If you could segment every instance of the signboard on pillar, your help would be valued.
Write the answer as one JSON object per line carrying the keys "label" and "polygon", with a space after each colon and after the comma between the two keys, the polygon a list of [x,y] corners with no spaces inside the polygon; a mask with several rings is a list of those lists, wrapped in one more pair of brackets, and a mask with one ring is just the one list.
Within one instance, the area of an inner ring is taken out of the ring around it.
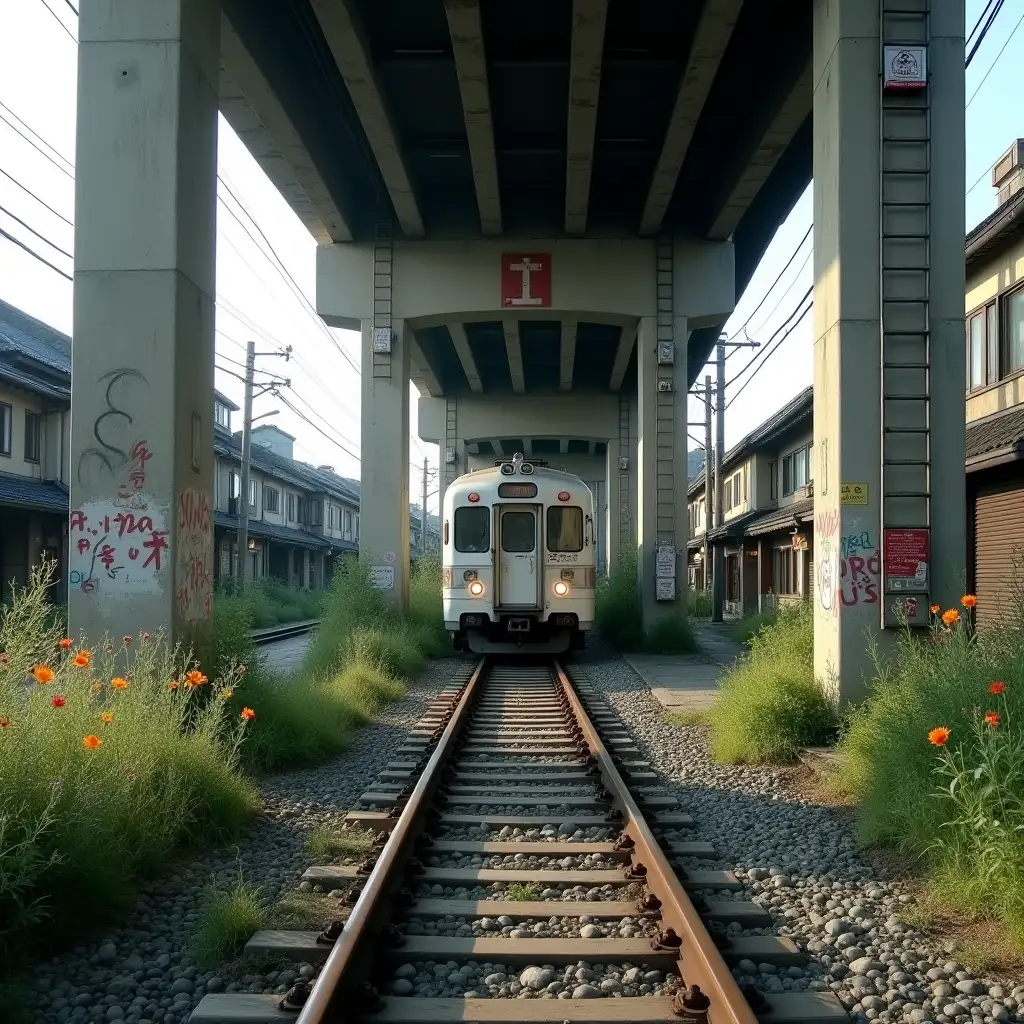
{"label": "signboard on pillar", "polygon": [[929,530],[923,529],[888,528],[884,534],[884,579],[886,592],[926,592],[929,579]]}
{"label": "signboard on pillar", "polygon": [[546,308],[552,305],[551,255],[547,253],[504,253],[501,258],[501,306],[507,309],[530,308]]}
{"label": "signboard on pillar", "polygon": [[372,586],[377,589],[386,590],[394,590],[395,586],[395,569],[394,565],[376,565],[371,567],[370,572]]}
{"label": "signboard on pillar", "polygon": [[898,90],[921,90],[927,86],[927,51],[925,46],[916,46],[885,46],[883,61],[883,87],[885,91]]}
{"label": "signboard on pillar", "polygon": [[660,579],[670,578],[674,579],[676,574],[676,550],[674,546],[668,545],[659,545],[656,550],[656,577]]}
{"label": "signboard on pillar", "polygon": [[676,599],[675,586],[675,578],[662,578],[660,577],[656,579],[656,591],[655,596],[657,601],[672,601]]}

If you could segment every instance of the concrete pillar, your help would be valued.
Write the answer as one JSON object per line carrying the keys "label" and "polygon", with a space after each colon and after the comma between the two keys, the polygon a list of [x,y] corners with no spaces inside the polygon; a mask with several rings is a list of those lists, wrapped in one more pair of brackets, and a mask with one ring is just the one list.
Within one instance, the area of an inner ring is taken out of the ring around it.
{"label": "concrete pillar", "polygon": [[[884,527],[921,525],[909,522],[897,523],[893,490],[914,490],[913,475],[892,464],[887,468],[888,523],[882,519],[882,278],[890,296],[909,283],[914,260],[898,271],[882,268],[895,266],[901,254],[880,239],[924,224],[931,237],[922,249],[930,261],[929,347],[917,336],[891,334],[903,307],[887,307],[887,360],[920,361],[917,351],[931,354],[930,597],[948,607],[960,597],[965,559],[964,476],[960,464],[964,443],[963,243],[964,143],[964,3],[932,0],[928,52],[931,147],[930,174],[883,174],[881,147],[886,146],[886,170],[917,154],[915,141],[880,143],[882,43],[906,45],[922,40],[913,16],[888,16],[883,41],[881,0],[851,4],[814,0],[814,306],[815,670],[821,682],[841,701],[862,697],[871,673],[866,636],[882,627]],[[866,504],[841,501],[842,484],[867,484]],[[889,434],[885,445],[891,459],[910,449],[911,438]],[[883,208],[883,185],[886,203],[909,203],[918,195],[922,205]],[[881,636],[883,654],[892,641],[892,629]]]}
{"label": "concrete pillar", "polygon": [[81,0],[77,121],[73,397],[69,539],[69,611],[72,633],[85,632],[94,643],[105,631],[117,636],[161,629],[185,641],[209,628],[213,574],[213,465],[212,440],[218,95],[220,5],[215,0]]}
{"label": "concrete pillar", "polygon": [[374,352],[374,329],[372,320],[363,320],[362,325],[361,489],[360,513],[361,519],[360,557],[375,569],[375,576],[386,585],[386,594],[402,613],[408,608],[409,590],[410,513],[409,508],[409,348],[412,332],[404,320],[394,320],[390,355]]}
{"label": "concrete pillar", "polygon": [[[638,487],[637,547],[638,577],[645,629],[667,615],[685,615],[685,546],[688,529],[685,460],[687,433],[686,327],[684,318],[677,318],[674,327],[675,351],[673,365],[658,365],[658,337],[655,317],[642,317],[637,335],[639,424],[637,453]],[[676,549],[676,599],[660,601],[656,600],[656,552],[659,545],[674,545]],[[661,390],[659,383],[668,383],[669,390]]]}
{"label": "concrete pillar", "polygon": [[607,445],[606,456],[605,491],[607,509],[605,515],[605,557],[606,571],[610,576],[618,566],[620,547],[620,526],[621,510],[620,505],[621,497],[619,459],[619,446],[617,438],[610,438]]}

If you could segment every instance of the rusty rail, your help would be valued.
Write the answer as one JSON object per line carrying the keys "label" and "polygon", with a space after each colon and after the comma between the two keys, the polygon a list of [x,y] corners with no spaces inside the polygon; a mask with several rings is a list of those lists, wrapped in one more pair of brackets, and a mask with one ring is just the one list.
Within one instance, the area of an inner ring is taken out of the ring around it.
{"label": "rusty rail", "polygon": [[670,928],[681,941],[679,949],[680,976],[687,987],[697,986],[710,1002],[706,1015],[711,1024],[757,1024],[756,1016],[739,987],[682,885],[649,827],[562,666],[556,660],[555,667],[557,679],[596,761],[607,790],[612,794],[613,804],[623,814],[622,837],[632,839],[631,864],[634,869],[641,865],[647,870],[643,877],[649,892],[659,900],[664,936]]}
{"label": "rusty rail", "polygon": [[380,853],[344,926],[328,957],[320,974],[296,1020],[296,1024],[321,1024],[334,1019],[348,1019],[361,1009],[372,1010],[372,1005],[359,1006],[358,1002],[372,1000],[372,994],[360,989],[372,965],[374,939],[387,941],[385,927],[392,914],[391,899],[404,875],[400,867],[410,857],[451,752],[466,721],[488,660],[481,658],[452,709],[447,723],[388,839]]}

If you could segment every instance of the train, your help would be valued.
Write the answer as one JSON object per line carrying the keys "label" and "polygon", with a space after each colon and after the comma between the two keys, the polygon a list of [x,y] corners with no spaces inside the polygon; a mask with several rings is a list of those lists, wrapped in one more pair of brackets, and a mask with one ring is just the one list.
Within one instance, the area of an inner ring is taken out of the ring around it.
{"label": "train", "polygon": [[586,636],[594,621],[597,556],[593,493],[580,477],[548,467],[545,462],[518,455],[495,461],[495,465],[460,476],[446,488],[442,513],[442,597],[446,629],[451,633],[455,648],[475,654],[559,654],[584,648]]}

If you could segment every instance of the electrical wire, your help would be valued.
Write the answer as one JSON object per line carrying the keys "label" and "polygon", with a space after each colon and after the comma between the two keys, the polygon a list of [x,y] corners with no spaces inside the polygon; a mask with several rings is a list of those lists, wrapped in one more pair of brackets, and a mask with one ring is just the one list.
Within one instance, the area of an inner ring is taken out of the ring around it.
{"label": "electrical wire", "polygon": [[965,105],[965,111],[968,109],[989,76],[991,72],[999,61],[1010,42],[1024,21],[1024,14],[1022,14],[1012,31],[997,54],[995,59],[979,82],[971,96],[967,101]]}
{"label": "electrical wire", "polygon": [[813,294],[813,284],[803,295],[794,309],[784,320],[756,355],[737,371],[734,377],[726,382],[726,387],[733,385],[745,374],[766,358],[768,354],[768,348],[772,343],[787,326],[803,305]]}
{"label": "electrical wire", "polygon": [[77,45],[78,40],[75,37],[63,22],[45,0],[41,0],[41,2],[48,12],[73,42]]}
{"label": "electrical wire", "polygon": [[0,235],[12,242],[27,252],[40,262],[44,264],[69,281],[73,281],[73,277],[63,271],[48,260],[36,252],[23,242],[0,227]]}
{"label": "electrical wire", "polygon": [[979,16],[974,26],[966,38],[965,42],[968,46],[971,40],[987,16],[993,5],[998,0],[988,0],[987,4]]}
{"label": "electrical wire", "polygon": [[74,164],[56,147],[50,143],[19,116],[9,107],[0,100],[0,108],[11,118],[15,121],[36,140],[48,149],[50,153],[62,162],[67,165],[68,169],[73,172],[74,168]]}
{"label": "electrical wire", "polygon": [[72,10],[73,14],[77,17],[79,16],[79,12],[77,8],[73,4],[70,0],[65,0],[65,2],[70,9]]}
{"label": "electrical wire", "polygon": [[29,231],[36,237],[63,255],[73,260],[73,255],[55,244],[5,207],[0,204],[0,211],[15,221],[20,225]]}
{"label": "electrical wire", "polygon": [[34,141],[27,135],[23,132],[6,117],[0,112],[0,121],[3,121],[10,128],[36,149],[39,153],[52,163],[55,167],[69,178],[74,180],[74,175],[61,165]]}
{"label": "electrical wire", "polygon": [[0,174],[9,180],[20,189],[26,193],[47,209],[53,214],[69,226],[74,227],[73,222],[61,214],[52,207],[10,174],[2,168],[0,168]]}
{"label": "electrical wire", "polygon": [[297,416],[320,434],[328,441],[333,444],[356,461],[361,462],[360,457],[348,449],[347,447],[328,435],[323,429],[311,420],[279,393],[275,396]]}
{"label": "electrical wire", "polygon": [[325,417],[317,411],[311,403],[296,391],[293,386],[292,392],[294,399],[303,405],[307,414],[316,417],[326,429],[332,432],[340,438],[347,444],[351,445],[358,450],[361,450],[361,445],[353,439],[336,427]]}
{"label": "electrical wire", "polygon": [[996,5],[989,16],[972,48],[965,59],[965,70],[970,66],[977,52],[996,19],[1003,5],[1004,0],[997,0]]}

